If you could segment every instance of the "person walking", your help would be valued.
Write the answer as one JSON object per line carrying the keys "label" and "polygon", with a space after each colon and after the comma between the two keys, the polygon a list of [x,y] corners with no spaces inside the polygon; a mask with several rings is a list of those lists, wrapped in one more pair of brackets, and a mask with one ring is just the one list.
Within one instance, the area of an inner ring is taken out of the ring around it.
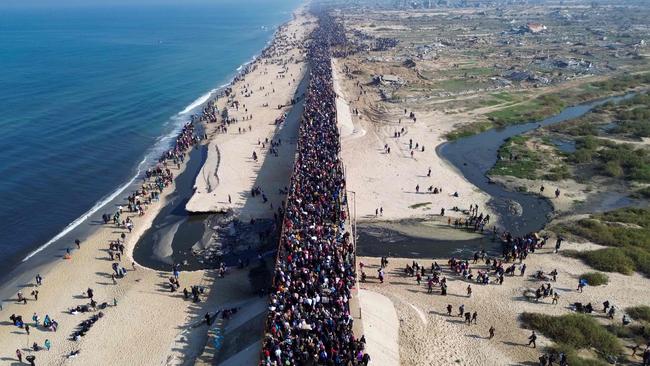
{"label": "person walking", "polygon": [[563,238],[559,236],[558,237],[556,241],[555,248],[555,253],[558,253],[560,249]]}
{"label": "person walking", "polygon": [[18,359],[19,363],[22,363],[22,360],[23,356],[21,351],[19,350],[21,349],[16,349],[16,358]]}
{"label": "person walking", "polygon": [[528,337],[529,341],[528,346],[532,345],[533,348],[536,348],[536,342],[537,336],[535,332],[536,331],[532,331],[532,334]]}
{"label": "person walking", "polygon": [[581,293],[582,293],[584,288],[586,284],[586,281],[584,279],[580,279],[578,284],[577,291]]}
{"label": "person walking", "polygon": [[471,297],[472,293],[472,290],[471,285],[468,285],[467,290],[467,296],[470,297]]}
{"label": "person walking", "polygon": [[44,347],[49,351],[51,347],[51,343],[49,339],[46,339],[44,343]]}
{"label": "person walking", "polygon": [[558,293],[556,291],[553,295],[552,302],[553,305],[557,305],[558,303],[559,297],[560,297]]}
{"label": "person walking", "polygon": [[492,339],[494,337],[495,333],[495,329],[492,325],[489,329],[489,339]]}

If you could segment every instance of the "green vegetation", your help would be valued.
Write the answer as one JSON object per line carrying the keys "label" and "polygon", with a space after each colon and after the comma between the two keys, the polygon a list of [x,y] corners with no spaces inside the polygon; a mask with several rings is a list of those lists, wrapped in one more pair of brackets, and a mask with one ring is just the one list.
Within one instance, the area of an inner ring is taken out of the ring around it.
{"label": "green vegetation", "polygon": [[547,94],[549,95],[542,95],[529,101],[514,105],[497,111],[491,112],[487,114],[489,120],[493,121],[496,126],[505,126],[511,124],[522,123],[544,119],[546,117],[558,113],[568,105],[557,95]]}
{"label": "green vegetation", "polygon": [[511,103],[515,102],[519,100],[514,95],[507,92],[500,92],[498,93],[494,93],[490,94],[490,98],[481,100],[480,105],[484,107],[489,106],[493,106],[507,103]]}
{"label": "green vegetation", "polygon": [[635,344],[639,345],[648,344],[650,341],[650,326],[644,322],[640,322],[640,324],[634,324],[626,326],[617,323],[615,324],[611,324],[606,327],[608,331],[616,336],[627,340]]}
{"label": "green vegetation", "polygon": [[424,207],[431,204],[431,202],[424,202],[415,204],[409,206],[409,208],[414,209],[415,209],[419,208]]}
{"label": "green vegetation", "polygon": [[622,347],[618,339],[592,317],[584,314],[569,314],[556,317],[537,313],[523,313],[520,318],[526,327],[537,330],[552,340],[558,345],[558,349],[563,351],[568,355],[572,356],[573,361],[569,360],[569,365],[582,364],[587,364],[591,365],[596,364],[593,360],[586,361],[577,359],[576,351],[584,349],[590,350],[592,348],[598,351],[600,357],[613,356],[618,356],[622,354]]}
{"label": "green vegetation", "polygon": [[562,253],[566,256],[577,258],[582,260],[592,267],[599,270],[607,272],[616,272],[628,275],[632,274],[636,269],[636,265],[632,259],[628,257],[624,250],[619,248],[608,248],[599,250],[583,252],[573,251],[565,251]]}
{"label": "green vegetation", "polygon": [[579,278],[587,281],[588,285],[593,286],[595,286],[604,285],[608,283],[609,278],[606,274],[599,272],[589,272],[581,275]]}
{"label": "green vegetation", "polygon": [[598,124],[603,122],[602,117],[592,112],[580,118],[574,119],[546,127],[552,132],[561,133],[571,136],[594,136],[599,134]]}
{"label": "green vegetation", "polygon": [[650,125],[647,120],[650,120],[650,94],[646,93],[637,95],[632,98],[617,104],[612,104],[607,106],[606,110],[611,111],[614,115],[617,123],[612,133],[624,135],[635,138],[650,137]]}
{"label": "green vegetation", "polygon": [[626,308],[626,312],[632,319],[637,320],[643,321],[650,322],[650,306],[645,305],[642,305],[638,306]]}
{"label": "green vegetation", "polygon": [[599,360],[601,359],[586,358],[580,357],[575,349],[569,346],[557,346],[553,347],[550,347],[548,351],[558,353],[564,353],[567,357],[567,361],[568,365],[573,366],[609,366],[609,363]]}
{"label": "green vegetation", "polygon": [[[492,169],[490,170],[489,175],[511,176],[524,179],[538,179],[541,177],[547,180],[556,181],[569,178],[571,175],[568,167],[561,158],[554,159],[554,149],[545,149],[543,153],[535,150],[529,146],[531,138],[527,136],[515,136],[508,139],[500,148],[498,153],[500,158]],[[535,145],[542,145],[543,141],[535,141]]]}
{"label": "green vegetation", "polygon": [[629,181],[650,182],[650,150],[642,148],[637,148],[629,144],[620,144],[595,138],[592,136],[587,136],[576,139],[576,152],[572,155],[571,159],[574,163],[581,164],[589,163],[593,164],[596,171],[605,176],[624,179]]}
{"label": "green vegetation", "polygon": [[650,210],[643,208],[624,208],[602,214],[593,215],[589,218],[563,224],[554,229],[561,234],[573,235],[585,238],[595,243],[610,247],[586,252],[564,251],[565,255],[581,259],[595,269],[606,272],[616,272],[628,274],[638,271],[650,277]]}
{"label": "green vegetation", "polygon": [[526,179],[537,179],[537,170],[541,167],[542,159],[542,155],[526,147],[526,143],[531,138],[524,136],[515,136],[508,139],[500,148],[498,154],[499,158],[495,166],[491,169],[489,174],[496,175],[511,176]]}
{"label": "green vegetation", "polygon": [[[501,109],[487,114],[487,125],[481,125],[481,128],[460,126],[458,129],[447,134],[447,138],[451,140],[482,132],[490,128],[541,120],[558,113],[567,106],[625,92],[638,87],[650,84],[650,72],[631,75],[623,75],[604,81],[588,83],[576,88],[567,89],[556,93],[545,94],[524,102],[512,104],[520,99],[509,93],[495,93],[490,95],[497,99],[488,99],[482,102],[483,105],[491,106],[509,102],[507,106]],[[635,118],[629,122],[621,124],[619,132],[642,138],[648,132],[648,125],[638,121],[644,121],[643,117],[650,114],[650,107],[645,107],[637,112],[629,111],[626,118]],[[576,129],[568,134],[576,136],[594,135],[598,134],[597,126],[589,123],[581,123],[579,119],[569,125]],[[438,82],[435,87],[442,88],[449,87],[451,92],[461,87],[466,88],[468,80],[452,79],[451,80]],[[630,102],[644,105],[650,105],[645,101],[639,99],[633,102],[633,97]]]}
{"label": "green vegetation", "polygon": [[644,85],[650,84],[650,73],[639,73],[641,74],[629,75],[624,75],[614,78],[609,79],[604,81],[595,82],[590,84],[587,90],[593,89],[605,92],[623,92],[628,90],[639,86]]}
{"label": "green vegetation", "polygon": [[471,136],[482,132],[488,130],[494,126],[489,122],[477,122],[474,123],[463,125],[448,133],[444,136],[449,140],[452,141],[460,138],[465,137]]}
{"label": "green vegetation", "polygon": [[565,134],[573,136],[596,136],[601,134],[599,127],[609,123],[613,126],[607,130],[607,133],[635,139],[650,137],[650,125],[647,120],[650,120],[650,94],[644,93],[618,103],[609,102],[595,109],[583,117],[549,127],[551,131]]}
{"label": "green vegetation", "polygon": [[431,89],[436,89],[442,91],[451,93],[455,93],[468,90],[473,90],[486,87],[490,84],[488,82],[480,79],[466,78],[461,77],[459,78],[455,78],[445,79],[433,82],[430,86]]}

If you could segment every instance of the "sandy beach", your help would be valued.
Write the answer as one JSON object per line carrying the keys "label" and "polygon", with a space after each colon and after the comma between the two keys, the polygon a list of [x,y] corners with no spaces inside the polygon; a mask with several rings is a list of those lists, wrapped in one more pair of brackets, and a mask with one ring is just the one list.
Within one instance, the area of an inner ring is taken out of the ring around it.
{"label": "sandy beach", "polygon": [[[348,189],[356,192],[357,220],[390,220],[438,215],[443,207],[448,215],[462,217],[461,213],[454,213],[451,209],[467,210],[472,205],[478,204],[481,212],[490,213],[485,205],[489,197],[470,183],[436,153],[436,148],[447,140],[443,137],[459,122],[439,111],[410,110],[406,113],[395,104],[391,110],[382,103],[382,110],[375,107],[378,97],[373,89],[363,89],[355,84],[364,80],[344,72],[348,59],[337,59],[333,62],[335,86],[338,98],[337,105],[338,121],[342,139],[342,158],[345,164]],[[428,191],[429,187],[442,189],[442,193],[434,194]],[[415,113],[416,122],[409,118],[410,113]],[[376,215],[376,211],[383,208],[383,214]],[[413,149],[408,148],[412,139]],[[400,137],[395,137],[396,132],[400,132]],[[388,154],[385,146],[391,149]],[[456,191],[459,197],[453,196]]]}
{"label": "sandy beach", "polygon": [[[278,191],[288,186],[293,164],[298,122],[302,113],[302,103],[291,104],[292,99],[303,99],[307,81],[304,77],[308,70],[304,57],[304,50],[299,46],[307,35],[309,27],[301,23],[308,19],[304,12],[300,18],[302,22],[294,21],[284,27],[274,41],[274,54],[249,66],[254,70],[232,87],[234,96],[216,101],[215,105],[220,111],[227,110],[228,116],[238,121],[228,127],[227,132],[220,132],[218,126],[207,126],[210,139],[207,160],[196,178],[195,192],[185,207],[191,212],[230,212],[247,222],[252,218],[271,218],[285,196]],[[263,202],[262,198],[250,199],[250,191],[258,186],[268,198],[268,203]],[[277,156],[269,154],[272,141],[281,143],[277,146]],[[284,122],[276,125],[277,118],[283,118]],[[257,161],[253,159],[253,153],[257,154]]]}
{"label": "sandy beach", "polygon": [[[419,287],[414,278],[404,275],[405,266],[412,263],[412,259],[389,258],[384,284],[380,284],[376,277],[376,270],[379,266],[379,258],[362,258],[357,259],[365,264],[368,281],[360,284],[362,293],[367,292],[374,296],[385,296],[394,310],[382,309],[383,314],[395,311],[398,316],[390,322],[385,320],[391,317],[363,316],[364,327],[374,327],[374,333],[385,334],[399,330],[398,350],[388,348],[382,351],[382,355],[398,351],[400,364],[405,365],[453,364],[468,365],[516,365],[527,364],[538,357],[540,348],[551,345],[550,341],[542,336],[538,337],[537,350],[527,346],[530,331],[522,328],[518,316],[524,312],[534,312],[555,315],[574,313],[568,306],[574,302],[591,303],[602,313],[594,315],[602,324],[619,324],[621,319],[609,320],[602,312],[602,303],[607,299],[619,309],[648,303],[650,296],[646,278],[639,274],[629,276],[609,272],[609,284],[600,286],[588,286],[583,293],[576,291],[579,275],[593,270],[578,260],[560,256],[548,248],[530,255],[526,261],[527,268],[525,276],[506,276],[503,285],[494,284],[480,285],[449,272],[448,258],[436,259],[448,281],[449,287],[447,296],[441,296],[437,287],[432,294],[427,293],[426,280]],[[537,302],[528,300],[522,295],[525,289],[539,287],[545,281],[538,281],[530,276],[538,270],[546,271],[558,270],[557,282],[550,282],[560,295],[558,305],[552,305],[550,297]],[[457,314],[460,304],[465,304],[465,311],[478,313],[477,325],[467,326]],[[569,242],[562,249],[591,250],[598,248],[595,244]],[[488,339],[488,331],[491,326],[495,326],[496,334],[492,340]],[[428,269],[433,260],[415,260]],[[447,315],[446,307],[450,303],[453,308],[452,317]],[[468,297],[466,291],[468,285],[472,285],[472,296]],[[471,265],[477,270],[485,265]]]}
{"label": "sandy beach", "polygon": [[[91,365],[161,365],[192,364],[197,361],[210,364],[214,355],[203,351],[209,336],[203,315],[228,307],[239,307],[251,300],[254,293],[247,270],[230,269],[222,279],[212,270],[180,272],[180,290],[198,284],[206,289],[198,304],[183,298],[183,292],[169,292],[170,272],[156,271],[132,264],[132,250],[139,237],[146,231],[174,188],[173,181],[160,196],[160,200],[148,206],[143,217],[133,213],[128,214],[134,225],[133,232],[110,225],[100,225],[95,233],[81,243],[81,248],[72,250],[70,259],[57,258],[51,266],[42,269],[43,284],[37,287],[34,282],[22,284],[14,292],[21,291],[28,299],[26,304],[18,303],[15,297],[4,300],[2,310],[4,317],[0,330],[0,348],[3,364],[18,364],[14,352],[20,348],[24,357],[33,354],[37,365],[68,364],[67,354],[79,350],[73,361]],[[283,26],[276,35],[273,59],[258,58],[258,72],[249,73],[232,86],[237,95],[244,85],[256,91],[262,86],[267,90],[243,101],[254,119],[230,127],[228,134],[215,135],[208,125],[209,148],[221,150],[219,177],[224,194],[215,196],[218,201],[226,201],[226,194],[232,194],[234,208],[241,209],[242,214],[258,217],[272,215],[273,210],[268,206],[251,200],[248,193],[262,165],[266,173],[257,178],[266,180],[271,204],[279,205],[278,189],[286,184],[292,167],[295,132],[300,111],[298,106],[279,109],[275,106],[289,102],[307,69],[301,61],[301,51],[296,46],[304,36],[309,22],[301,7],[292,21]],[[92,288],[96,303],[109,305],[101,311],[103,315],[79,341],[71,341],[71,335],[80,323],[100,311],[71,314],[68,309],[91,302],[84,293]],[[125,253],[119,264],[127,269],[126,275],[114,284],[111,278],[111,260],[108,254],[108,243],[119,238],[121,233],[126,233]],[[279,158],[271,157],[256,145],[257,139],[267,139],[282,138],[284,143],[278,149]],[[57,332],[31,326],[33,313],[38,314],[41,324],[46,315],[58,322]],[[31,327],[29,336],[25,330],[13,326],[9,319],[10,314],[20,315]],[[275,126],[274,120],[287,111],[289,116],[281,126]],[[280,65],[286,65],[286,79],[276,79]],[[252,132],[237,134],[237,127],[251,124]],[[186,168],[184,163],[178,168],[170,165],[170,169],[176,177]],[[257,164],[251,162],[250,155],[256,149],[261,158]],[[240,118],[246,114],[231,110],[230,116]],[[52,343],[49,351],[43,349],[46,338]],[[42,349],[36,352],[29,351],[34,342]],[[263,95],[275,87],[278,93]],[[38,301],[30,294],[38,289]],[[270,107],[262,107],[262,101],[268,102]],[[243,317],[253,317],[244,312]],[[216,324],[221,326],[221,318]]]}
{"label": "sandy beach", "polygon": [[[310,14],[306,5],[295,10],[293,19],[280,27],[265,52],[248,66],[207,109],[218,111],[212,122],[204,121],[195,148],[207,148],[207,156],[197,175],[185,211],[194,214],[206,214],[253,225],[257,219],[273,220],[273,230],[281,226],[277,258],[264,258],[259,250],[251,268],[241,260],[241,268],[229,267],[224,274],[217,269],[177,272],[153,270],[133,261],[134,246],[155,223],[154,219],[173,197],[174,179],[142,213],[123,212],[133,223],[133,231],[120,225],[91,222],[97,230],[67,257],[64,252],[42,271],[43,284],[23,283],[11,289],[28,299],[23,304],[16,295],[1,302],[0,364],[17,365],[16,350],[36,358],[36,365],[62,365],[75,362],[85,365],[249,365],[262,364],[333,364],[342,358],[356,365],[412,365],[532,365],[553,341],[538,332],[537,349],[527,345],[531,330],[522,326],[521,315],[528,312],[556,316],[575,313],[572,303],[591,303],[596,310],[588,316],[603,326],[619,325],[626,308],[650,303],[649,279],[638,272],[608,273],[608,284],[577,289],[581,275],[595,271],[575,254],[607,247],[573,237],[565,238],[560,251],[575,250],[573,258],[552,250],[557,235],[549,229],[572,214],[576,203],[588,199],[587,183],[497,177],[484,179],[510,188],[538,192],[540,181],[552,188],[532,198],[553,207],[541,214],[543,231],[510,235],[506,226],[497,229],[499,218],[489,205],[492,192],[475,179],[458,162],[455,167],[437,152],[457,127],[479,121],[476,116],[499,110],[493,105],[447,114],[445,108],[385,98],[379,84],[400,78],[388,73],[405,67],[402,60],[388,67],[377,61],[377,76],[364,73],[360,57],[331,58],[332,54],[348,48],[346,28],[330,14]],[[378,249],[372,255],[397,248],[385,267],[376,256],[357,257],[363,235]],[[435,248],[468,261],[472,278],[450,268],[449,259],[420,249]],[[559,297],[556,305],[547,297],[530,298],[541,285],[551,286]],[[495,268],[466,254],[486,245]],[[124,255],[117,261],[107,247],[124,234]],[[71,339],[81,323],[102,313],[81,339]],[[70,309],[90,303],[89,288],[102,309],[79,313]],[[31,315],[58,321],[56,332],[35,324]],[[427,275],[434,276],[434,261],[448,287],[427,284]],[[639,230],[647,228],[613,220],[602,226]],[[594,348],[576,348],[582,358],[603,358]],[[602,312],[602,302],[609,301],[618,311],[612,320]],[[188,160],[168,166],[175,178],[186,170]],[[182,292],[193,285],[203,289],[196,302]],[[511,214],[527,221],[538,205]],[[19,314],[30,329],[15,327],[9,318]],[[476,322],[467,324],[458,312],[463,312],[476,313]],[[115,263],[127,271],[123,278],[112,277]],[[421,283],[406,268],[423,267]],[[216,313],[233,307],[238,310],[230,319]],[[248,256],[257,248],[241,239],[237,248],[248,246]],[[556,281],[535,275],[557,271]],[[488,273],[485,282],[476,281],[480,270]],[[626,354],[632,337],[620,342]],[[179,283],[177,291],[169,281],[177,274]],[[545,246],[528,253],[542,238]],[[515,273],[501,276],[501,271],[509,266]],[[530,95],[512,97],[515,105]],[[265,292],[254,282],[265,282]],[[564,194],[553,198],[556,187]],[[365,225],[359,237],[357,224]],[[43,349],[47,339],[52,349]],[[464,96],[453,102],[466,103]]]}
{"label": "sandy beach", "polygon": [[[640,273],[626,274],[607,272],[609,283],[577,291],[579,279],[586,273],[597,271],[580,260],[554,253],[551,244],[527,256],[525,275],[520,276],[518,262],[515,276],[506,275],[503,284],[479,284],[449,270],[448,257],[432,257],[426,246],[439,246],[448,250],[450,258],[467,241],[479,241],[468,236],[471,230],[453,229],[440,214],[444,207],[446,216],[465,219],[470,206],[479,205],[478,213],[500,219],[487,205],[492,197],[468,181],[463,174],[439,155],[437,149],[462,125],[473,134],[492,127],[504,107],[515,107],[545,93],[562,93],[586,83],[586,77],[598,82],[606,78],[591,75],[529,90],[508,84],[507,91],[497,94],[478,81],[482,76],[496,81],[499,57],[482,66],[482,56],[456,54],[458,50],[474,52],[493,35],[474,44],[476,36],[460,22],[449,27],[450,40],[439,38],[449,30],[430,20],[437,17],[454,23],[456,18],[431,10],[388,10],[376,8],[375,16],[367,14],[372,10],[353,6],[349,13],[341,12],[338,19],[345,24],[350,43],[346,49],[351,55],[333,60],[338,119],[347,186],[365,242],[361,247],[376,246],[366,257],[357,257],[359,279],[363,268],[368,281],[360,283],[359,295],[364,332],[374,365],[536,365],[540,356],[558,344],[538,332],[537,349],[527,346],[531,331],[523,326],[520,315],[526,312],[555,316],[577,313],[569,306],[575,303],[592,303],[596,311],[592,316],[601,326],[619,325],[626,308],[647,304],[650,300],[647,277]],[[512,206],[511,215],[535,221],[529,210],[539,212],[537,202],[548,204],[548,215],[543,217],[535,230],[571,219],[586,217],[585,212],[576,212],[577,203],[585,202],[601,189],[596,181],[525,179],[485,175],[486,184],[502,185],[511,191],[532,192],[530,206]],[[425,267],[428,276],[434,260],[441,266],[448,285],[447,295],[443,296],[438,286],[429,294],[425,274],[420,285],[404,269],[414,261]],[[549,282],[560,297],[557,305],[551,303],[551,297],[532,302],[523,294]],[[562,250],[591,251],[605,248],[592,242],[569,239],[562,244]],[[411,258],[389,258],[383,283],[379,281],[380,255],[398,252]],[[605,357],[592,347],[576,347],[580,357],[600,361]],[[469,314],[477,312],[477,323],[468,326],[457,314],[461,304]],[[538,280],[531,275],[539,271],[548,272],[558,270],[557,282]],[[607,300],[617,308],[616,316],[612,321],[602,313],[602,303]],[[628,337],[619,337],[626,354],[634,342]],[[484,263],[470,264],[474,272],[487,269]],[[497,258],[502,244],[489,242]],[[549,234],[553,243],[558,235],[546,229],[539,234]],[[472,261],[471,254],[463,253],[460,259]],[[491,325],[495,328],[495,338],[488,338]],[[521,122],[526,120],[536,106],[531,106]],[[472,159],[472,150],[468,147],[466,159]],[[452,305],[452,316],[447,315],[447,305]],[[463,44],[464,37],[472,38],[470,44]],[[442,193],[429,192],[431,188],[442,189]],[[553,193],[557,188],[563,193],[558,197]],[[467,295],[468,284],[472,287],[471,297]],[[436,30],[427,34],[425,26]],[[547,189],[537,195],[542,184]],[[643,146],[644,139],[634,145]],[[505,231],[517,229],[498,227]]]}

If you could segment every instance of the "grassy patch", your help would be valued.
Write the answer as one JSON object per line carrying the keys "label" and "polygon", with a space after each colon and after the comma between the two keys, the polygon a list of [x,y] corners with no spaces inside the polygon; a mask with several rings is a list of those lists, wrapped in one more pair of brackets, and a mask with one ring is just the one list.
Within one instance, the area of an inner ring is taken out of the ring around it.
{"label": "grassy patch", "polygon": [[[566,179],[572,176],[568,167],[564,162],[564,159],[557,156],[555,149],[548,148],[540,151],[533,150],[528,143],[531,137],[525,136],[515,136],[508,139],[500,148],[498,152],[499,158],[493,168],[489,171],[488,175],[505,176],[510,176],[525,179],[538,179],[541,177],[547,180],[556,181]],[[535,141],[535,146],[544,145],[543,141]]]}
{"label": "grassy patch", "polygon": [[564,255],[580,259],[587,263],[590,266],[598,270],[608,272],[616,272],[628,275],[632,274],[636,269],[636,265],[633,260],[626,255],[625,251],[620,248],[607,248],[598,250],[585,252],[569,251],[562,252]]}
{"label": "grassy patch", "polygon": [[562,234],[573,235],[585,238],[595,243],[608,246],[608,248],[585,252],[565,251],[565,255],[582,259],[593,268],[601,271],[628,274],[638,271],[650,277],[650,210],[642,208],[625,208],[601,214],[593,215],[589,218],[563,224],[556,228],[558,232]]}
{"label": "grassy patch", "polygon": [[489,122],[477,122],[460,126],[454,130],[446,134],[445,136],[448,140],[452,141],[460,138],[474,135],[490,129],[494,126]]}
{"label": "grassy patch", "polygon": [[525,145],[529,138],[525,136],[515,136],[508,139],[500,148],[498,154],[499,158],[494,166],[489,173],[491,175],[512,176],[517,178],[530,179],[537,179],[537,171],[541,164],[541,155],[529,149]]}
{"label": "grassy patch", "polygon": [[409,208],[414,209],[415,209],[419,208],[424,207],[431,204],[431,202],[424,202],[415,204],[409,206]]}
{"label": "grassy patch", "polygon": [[575,104],[613,94],[621,93],[636,87],[650,84],[650,73],[647,73],[633,76],[629,75],[620,76],[606,81],[586,84],[579,88],[566,90],[556,93],[542,95],[529,101],[497,111],[488,114],[488,118],[492,120],[498,125],[504,125],[541,120],[551,115],[556,114],[568,105]]}
{"label": "grassy patch", "polygon": [[494,122],[498,126],[504,126],[512,124],[523,123],[541,120],[551,115],[558,113],[567,106],[566,102],[556,95],[543,95],[528,101],[496,111],[487,114],[488,119]]}
{"label": "grassy patch", "polygon": [[646,183],[650,182],[650,150],[643,148],[637,148],[630,144],[622,144],[600,140],[591,136],[586,136],[576,140],[576,151],[571,157],[572,162],[578,164],[591,164],[599,174],[610,177],[623,179],[629,181],[634,181]]}
{"label": "grassy patch", "polygon": [[482,79],[462,78],[451,78],[437,81],[431,84],[430,88],[442,91],[451,93],[455,93],[470,90],[475,90],[480,88],[484,88],[490,84],[485,81],[480,80]]}
{"label": "grassy patch", "polygon": [[549,347],[549,352],[556,353],[564,353],[567,357],[567,361],[568,365],[573,366],[609,366],[608,362],[598,359],[590,358],[586,358],[580,357],[575,349],[569,346],[564,345],[560,346]]}
{"label": "grassy patch", "polygon": [[[494,93],[490,94],[491,98],[480,102],[484,106],[491,106],[501,104],[507,104],[504,108],[486,114],[488,122],[480,126],[483,128],[470,128],[462,126],[446,135],[449,140],[476,134],[490,128],[541,120],[558,113],[567,106],[577,104],[615,94],[620,94],[638,87],[650,84],[650,73],[619,76],[606,81],[587,83],[579,87],[564,90],[559,92],[542,95],[520,103],[523,98],[507,92]],[[480,80],[476,79],[453,79],[437,81],[432,87],[449,91],[457,91],[477,88],[482,86]],[[575,122],[571,134],[578,136],[591,135],[597,135],[598,131],[596,126],[585,123]],[[633,123],[628,125],[623,124],[626,133],[636,136],[643,136],[650,131],[647,123]],[[650,114],[650,106],[647,111],[630,112],[633,117],[640,121],[648,121],[643,117]]]}
{"label": "grassy patch", "polygon": [[608,283],[609,278],[606,274],[599,272],[589,272],[581,275],[579,278],[587,281],[588,285],[593,286],[595,286],[604,285]]}
{"label": "grassy patch", "polygon": [[650,306],[644,305],[639,305],[641,306],[630,307],[626,308],[626,312],[632,319],[646,321],[646,322],[650,322]]}
{"label": "grassy patch", "polygon": [[514,95],[507,92],[498,92],[500,93],[495,93],[489,94],[490,98],[482,100],[480,103],[483,107],[492,106],[508,103],[512,103],[519,100]]}
{"label": "grassy patch", "polygon": [[538,331],[554,341],[561,348],[572,353],[577,350],[588,349],[596,349],[601,356],[616,356],[621,355],[623,349],[618,339],[592,317],[584,314],[569,314],[555,317],[543,314],[533,313],[522,313],[521,319],[525,326]]}

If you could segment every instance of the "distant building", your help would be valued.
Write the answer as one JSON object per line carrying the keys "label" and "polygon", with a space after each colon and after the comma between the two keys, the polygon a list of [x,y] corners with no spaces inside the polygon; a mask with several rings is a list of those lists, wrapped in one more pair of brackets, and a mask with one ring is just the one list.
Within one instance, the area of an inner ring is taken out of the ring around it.
{"label": "distant building", "polygon": [[526,26],[526,30],[531,33],[539,33],[547,29],[548,28],[544,25],[540,23],[528,23]]}
{"label": "distant building", "polygon": [[374,84],[393,85],[403,85],[404,81],[399,77],[395,75],[389,75],[385,74],[387,75],[376,75],[372,80],[376,83]]}

